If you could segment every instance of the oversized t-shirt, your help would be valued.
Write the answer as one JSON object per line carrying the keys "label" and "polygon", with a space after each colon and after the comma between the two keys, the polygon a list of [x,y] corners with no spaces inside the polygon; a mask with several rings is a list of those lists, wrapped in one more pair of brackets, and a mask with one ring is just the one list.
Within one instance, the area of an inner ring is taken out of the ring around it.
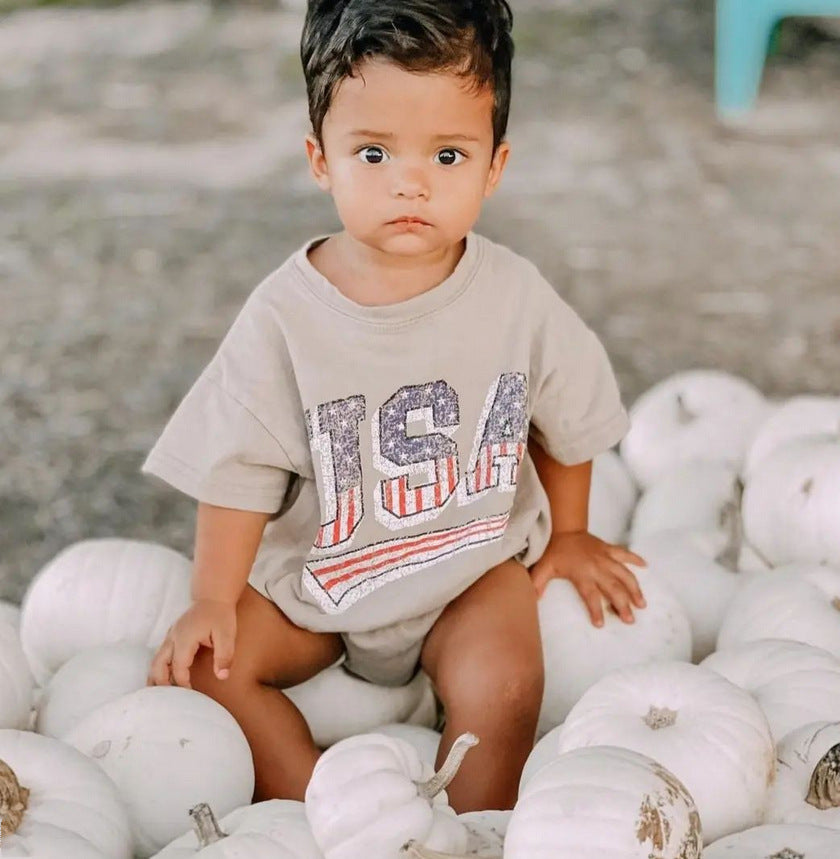
{"label": "oversized t-shirt", "polygon": [[296,625],[319,631],[355,632],[371,630],[434,610],[452,600],[490,568],[514,556],[527,566],[539,560],[550,535],[549,504],[527,449],[529,433],[553,457],[566,465],[586,461],[617,443],[630,426],[609,360],[599,339],[529,261],[503,245],[470,231],[463,254],[450,276],[433,288],[408,300],[382,306],[363,306],[347,298],[311,264],[306,252],[328,236],[308,240],[252,292],[216,353],[170,419],[142,468],[199,500],[214,505],[274,514],[266,527],[248,582],[274,601]]}

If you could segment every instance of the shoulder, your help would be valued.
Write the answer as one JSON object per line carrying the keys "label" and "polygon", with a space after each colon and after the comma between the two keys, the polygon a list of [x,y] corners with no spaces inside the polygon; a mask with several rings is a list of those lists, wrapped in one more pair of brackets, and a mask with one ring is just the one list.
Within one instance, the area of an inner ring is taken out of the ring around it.
{"label": "shoulder", "polygon": [[295,270],[295,258],[299,251],[294,251],[281,264],[271,271],[247,294],[243,303],[237,311],[221,341],[211,364],[217,373],[222,369],[238,366],[242,374],[265,373],[265,368],[288,359],[288,331],[296,325],[300,314],[301,293],[299,277]]}
{"label": "shoulder", "polygon": [[583,321],[576,311],[559,293],[534,262],[508,246],[490,239],[484,235],[479,238],[484,246],[485,257],[494,280],[524,311],[533,317],[538,326],[549,324],[552,328],[560,322],[575,326],[582,325]]}

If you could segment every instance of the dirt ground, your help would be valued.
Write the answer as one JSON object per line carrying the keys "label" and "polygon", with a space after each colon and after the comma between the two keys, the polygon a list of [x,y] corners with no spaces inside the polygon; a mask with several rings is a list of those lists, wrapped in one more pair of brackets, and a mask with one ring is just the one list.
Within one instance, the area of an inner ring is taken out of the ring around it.
{"label": "dirt ground", "polygon": [[[155,540],[190,553],[194,503],[141,476],[137,469],[170,413],[210,356],[249,291],[310,235],[340,228],[330,199],[309,178],[302,149],[307,116],[298,56],[300,13],[229,4],[225,12],[195,1],[96,9],[22,11],[0,17],[0,458],[0,597],[18,600],[32,575],[62,547],[81,538],[114,535]],[[712,104],[713,0],[571,0],[539,3],[515,0],[517,51],[510,133],[513,155],[499,192],[488,204],[476,229],[532,258],[607,343],[628,405],[650,385],[680,368],[715,367],[741,374],[770,395],[837,391],[840,362],[840,45],[800,21],[783,27],[779,53],[770,59],[757,110],[736,127],[717,122]]]}

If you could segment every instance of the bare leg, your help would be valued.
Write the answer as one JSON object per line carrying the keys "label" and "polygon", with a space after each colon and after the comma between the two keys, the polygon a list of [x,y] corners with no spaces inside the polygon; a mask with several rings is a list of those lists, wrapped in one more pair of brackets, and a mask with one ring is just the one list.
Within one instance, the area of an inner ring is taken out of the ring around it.
{"label": "bare leg", "polygon": [[536,593],[526,568],[513,560],[491,569],[445,608],[425,639],[420,664],[429,675],[446,710],[446,724],[435,764],[439,767],[457,736],[469,730],[479,737],[479,745],[469,750],[455,778],[447,788],[450,804],[458,813],[475,810],[512,808],[517,798],[519,782],[524,764],[533,747],[544,686],[543,658],[539,629]]}
{"label": "bare leg", "polygon": [[297,627],[268,599],[248,584],[237,605],[237,632],[234,655],[228,678],[220,681],[213,672],[212,650],[201,646],[190,670],[191,687],[215,699],[234,716],[248,740],[254,760],[256,780],[253,802],[274,798],[302,800],[316,761],[321,754],[300,711],[280,690],[305,681],[333,663],[343,653],[343,643],[338,633],[316,633]]}

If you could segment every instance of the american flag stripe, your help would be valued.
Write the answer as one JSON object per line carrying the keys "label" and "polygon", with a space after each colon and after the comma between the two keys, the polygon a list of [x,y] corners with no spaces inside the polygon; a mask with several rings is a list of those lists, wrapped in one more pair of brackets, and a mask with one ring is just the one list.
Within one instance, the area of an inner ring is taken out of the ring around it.
{"label": "american flag stripe", "polygon": [[462,551],[478,543],[485,543],[491,540],[498,540],[505,532],[504,524],[501,528],[490,526],[431,544],[423,550],[407,550],[401,554],[361,569],[338,576],[323,583],[326,590],[330,591],[339,585],[352,579],[364,578],[375,573],[382,573],[405,566],[421,563],[430,563],[438,557],[450,553],[454,546],[454,552]]}
{"label": "american flag stripe", "polygon": [[349,490],[338,495],[336,499],[336,516],[332,521],[321,525],[315,543],[316,548],[324,548],[340,544],[348,539],[360,521],[363,512],[361,502],[361,486],[354,486]]}
{"label": "american flag stripe", "polygon": [[323,581],[324,577],[329,574],[322,571],[314,572],[327,592],[333,591],[341,585],[345,585],[344,591],[355,584],[356,580],[364,579],[374,574],[380,575],[405,566],[433,563],[436,559],[444,555],[461,551],[474,545],[499,539],[504,533],[508,517],[507,513],[500,522],[493,523],[489,520],[480,520],[469,528],[454,530],[446,536],[442,536],[433,541],[417,541],[416,545],[411,545],[409,541],[402,541],[405,545],[392,547],[388,555],[366,565],[352,567],[345,572]]}
{"label": "american flag stripe", "polygon": [[493,486],[493,464],[497,457],[502,456],[516,455],[518,461],[514,466],[513,473],[515,477],[518,465],[524,455],[525,449],[525,444],[520,442],[513,446],[515,450],[509,452],[508,443],[504,442],[484,446],[479,453],[476,465],[469,479],[473,492],[479,492]]}
{"label": "american flag stripe", "polygon": [[307,570],[320,579],[337,574],[358,574],[401,559],[407,553],[421,553],[437,549],[454,540],[469,538],[488,530],[503,532],[510,514],[506,513],[473,521],[462,526],[415,537],[401,538],[346,554],[340,559],[325,559],[307,564]]}
{"label": "american flag stripe", "polygon": [[[450,497],[457,485],[457,468],[454,455],[438,461],[436,470],[437,482],[410,489],[407,475],[385,481],[383,503],[384,508],[400,518],[438,508]],[[444,497],[443,493],[444,484],[447,490]]]}

